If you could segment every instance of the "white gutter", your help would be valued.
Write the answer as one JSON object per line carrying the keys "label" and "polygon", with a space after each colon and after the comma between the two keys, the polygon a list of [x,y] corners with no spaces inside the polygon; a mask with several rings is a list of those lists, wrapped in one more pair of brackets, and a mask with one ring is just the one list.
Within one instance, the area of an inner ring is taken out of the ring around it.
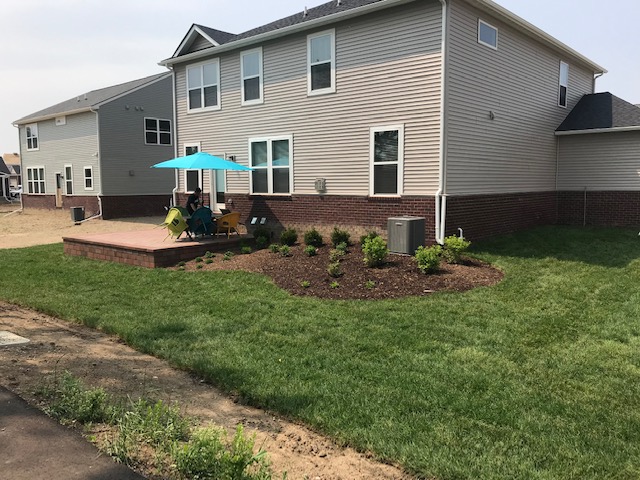
{"label": "white gutter", "polygon": [[91,106],[62,112],[59,112],[54,114],[50,114],[44,115],[37,117],[30,117],[26,119],[22,119],[18,121],[13,123],[14,126],[24,125],[32,123],[36,123],[42,121],[51,119],[62,116],[77,114],[79,113],[92,112],[94,111]]}
{"label": "white gutter", "polygon": [[157,64],[167,67],[176,64],[191,61],[245,47],[252,44],[259,43],[318,27],[385,9],[398,5],[409,3],[417,0],[385,0],[334,14],[307,21],[297,24],[238,40],[223,44],[219,46],[210,47],[199,51],[176,57],[172,57],[161,61]]}
{"label": "white gutter", "polygon": [[446,45],[448,12],[446,0],[440,0],[442,7],[442,22],[441,33],[442,37],[441,46],[441,80],[440,91],[441,95],[440,110],[440,131],[439,164],[439,180],[438,189],[435,195],[435,239],[437,243],[443,244],[444,240],[446,220],[446,147],[445,143],[446,139],[445,131],[446,119],[446,86],[447,60],[446,56],[447,50]]}
{"label": "white gutter", "polygon": [[557,136],[561,136],[576,135],[587,134],[610,133],[620,132],[635,131],[640,131],[640,124],[635,126],[618,127],[604,128],[599,128],[578,130],[564,131],[559,131],[553,132]]}
{"label": "white gutter", "polygon": [[97,197],[99,209],[98,213],[82,221],[76,223],[81,223],[85,221],[93,219],[102,217],[103,210],[102,209],[102,174],[101,163],[100,140],[99,117],[97,111],[92,108],[91,107],[91,111],[96,114],[97,136],[97,153],[98,163],[99,183],[99,187]]}

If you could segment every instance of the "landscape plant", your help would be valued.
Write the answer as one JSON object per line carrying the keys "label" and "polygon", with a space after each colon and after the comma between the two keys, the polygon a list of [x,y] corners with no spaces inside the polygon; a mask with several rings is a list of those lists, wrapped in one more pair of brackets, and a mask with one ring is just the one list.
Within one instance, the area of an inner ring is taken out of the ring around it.
{"label": "landscape plant", "polygon": [[309,246],[312,246],[318,248],[323,245],[323,238],[321,234],[314,228],[304,233],[304,243]]}
{"label": "landscape plant", "polygon": [[439,268],[442,252],[442,247],[437,244],[430,247],[419,246],[415,253],[415,257],[418,267],[422,273],[426,274],[436,272]]}
{"label": "landscape plant", "polygon": [[367,239],[372,239],[377,237],[380,236],[376,231],[370,231],[360,237],[360,244],[363,245]]}
{"label": "landscape plant", "polygon": [[292,228],[287,228],[282,232],[280,237],[280,241],[283,245],[292,246],[296,243],[298,239],[298,235],[296,230]]}
{"label": "landscape plant", "polygon": [[444,239],[444,247],[442,252],[443,256],[448,263],[455,264],[461,263],[462,257],[468,250],[471,244],[471,242],[464,239],[464,238],[453,235]]}
{"label": "landscape plant", "polygon": [[276,243],[273,243],[269,245],[269,248],[270,252],[274,253],[278,253],[280,249],[280,245]]}
{"label": "landscape plant", "polygon": [[315,246],[311,245],[307,245],[304,250],[304,253],[308,256],[313,256],[317,255],[317,249]]}
{"label": "landscape plant", "polygon": [[291,248],[289,245],[285,244],[284,244],[279,247],[279,251],[280,255],[284,257],[288,257],[291,256]]}
{"label": "landscape plant", "polygon": [[350,235],[347,231],[339,229],[336,225],[333,230],[331,234],[331,239],[332,245],[335,249],[339,243],[344,243],[349,244],[350,239]]}
{"label": "landscape plant", "polygon": [[384,264],[389,252],[386,241],[380,236],[366,238],[362,246],[362,251],[364,255],[364,263],[369,267],[378,267]]}
{"label": "landscape plant", "polygon": [[327,268],[327,272],[331,277],[335,277],[336,278],[342,275],[343,273],[341,269],[340,262],[338,261],[334,261],[330,262]]}

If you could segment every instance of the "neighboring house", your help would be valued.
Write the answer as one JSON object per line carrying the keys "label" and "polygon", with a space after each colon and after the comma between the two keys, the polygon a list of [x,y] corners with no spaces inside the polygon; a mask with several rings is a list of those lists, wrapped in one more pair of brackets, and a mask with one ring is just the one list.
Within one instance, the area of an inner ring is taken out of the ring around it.
{"label": "neighboring house", "polygon": [[164,214],[163,206],[169,205],[175,180],[173,172],[149,168],[154,164],[174,157],[174,130],[171,73],[163,73],[122,84],[89,92],[22,118],[14,123],[19,129],[23,177],[23,203],[24,207],[55,208],[84,207],[88,215],[101,214],[104,219],[112,218]]}
{"label": "neighboring house", "polygon": [[2,157],[10,173],[9,180],[9,187],[15,189],[19,188],[21,185],[21,176],[20,155],[13,153],[5,153]]}
{"label": "neighboring house", "polygon": [[559,162],[558,174],[559,208],[558,219],[561,223],[601,225],[636,226],[640,224],[640,108],[608,93],[587,94],[581,99],[556,131],[559,142]]}
{"label": "neighboring house", "polygon": [[466,237],[473,239],[536,225],[557,223],[563,184],[557,184],[559,138],[553,133],[583,96],[594,93],[596,79],[605,69],[490,0],[336,0],[237,35],[194,24],[171,57],[160,63],[174,70],[178,153],[182,155],[201,150],[230,158],[255,169],[251,172],[182,172],[177,186],[182,198],[200,185],[214,206],[239,210],[245,219],[266,217],[270,222],[301,228],[339,226],[360,230],[385,229],[388,218],[406,215],[426,217],[426,240],[440,240],[462,228]]}
{"label": "neighboring house", "polygon": [[4,163],[3,157],[0,157],[0,196],[9,201],[9,178],[11,173],[5,162]]}

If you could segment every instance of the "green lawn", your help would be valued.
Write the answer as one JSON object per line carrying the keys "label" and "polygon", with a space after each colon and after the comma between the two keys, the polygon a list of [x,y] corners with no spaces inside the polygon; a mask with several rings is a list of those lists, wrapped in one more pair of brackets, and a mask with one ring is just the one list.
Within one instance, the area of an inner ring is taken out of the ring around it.
{"label": "green lawn", "polygon": [[338,440],[402,465],[419,476],[443,479],[475,478],[570,479],[639,478],[640,472],[640,240],[637,231],[616,229],[581,229],[548,227],[476,244],[474,253],[505,270],[502,284],[461,294],[452,293],[389,301],[323,301],[292,297],[258,275],[235,272],[189,272],[149,270],[64,256],[60,245],[0,251],[0,298],[118,334],[134,347],[194,371],[227,390],[243,395],[250,403],[298,418]]}

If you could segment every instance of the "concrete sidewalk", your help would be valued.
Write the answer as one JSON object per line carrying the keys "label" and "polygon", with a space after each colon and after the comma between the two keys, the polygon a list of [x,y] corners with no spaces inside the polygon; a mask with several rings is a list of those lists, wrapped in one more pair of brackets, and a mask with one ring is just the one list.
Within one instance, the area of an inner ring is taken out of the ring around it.
{"label": "concrete sidewalk", "polygon": [[60,479],[71,480],[75,479],[90,480],[143,480],[144,478],[123,465],[115,463],[111,458],[99,452],[97,448],[87,441],[77,432],[61,425],[0,385],[0,478],[10,480],[55,480]]}

